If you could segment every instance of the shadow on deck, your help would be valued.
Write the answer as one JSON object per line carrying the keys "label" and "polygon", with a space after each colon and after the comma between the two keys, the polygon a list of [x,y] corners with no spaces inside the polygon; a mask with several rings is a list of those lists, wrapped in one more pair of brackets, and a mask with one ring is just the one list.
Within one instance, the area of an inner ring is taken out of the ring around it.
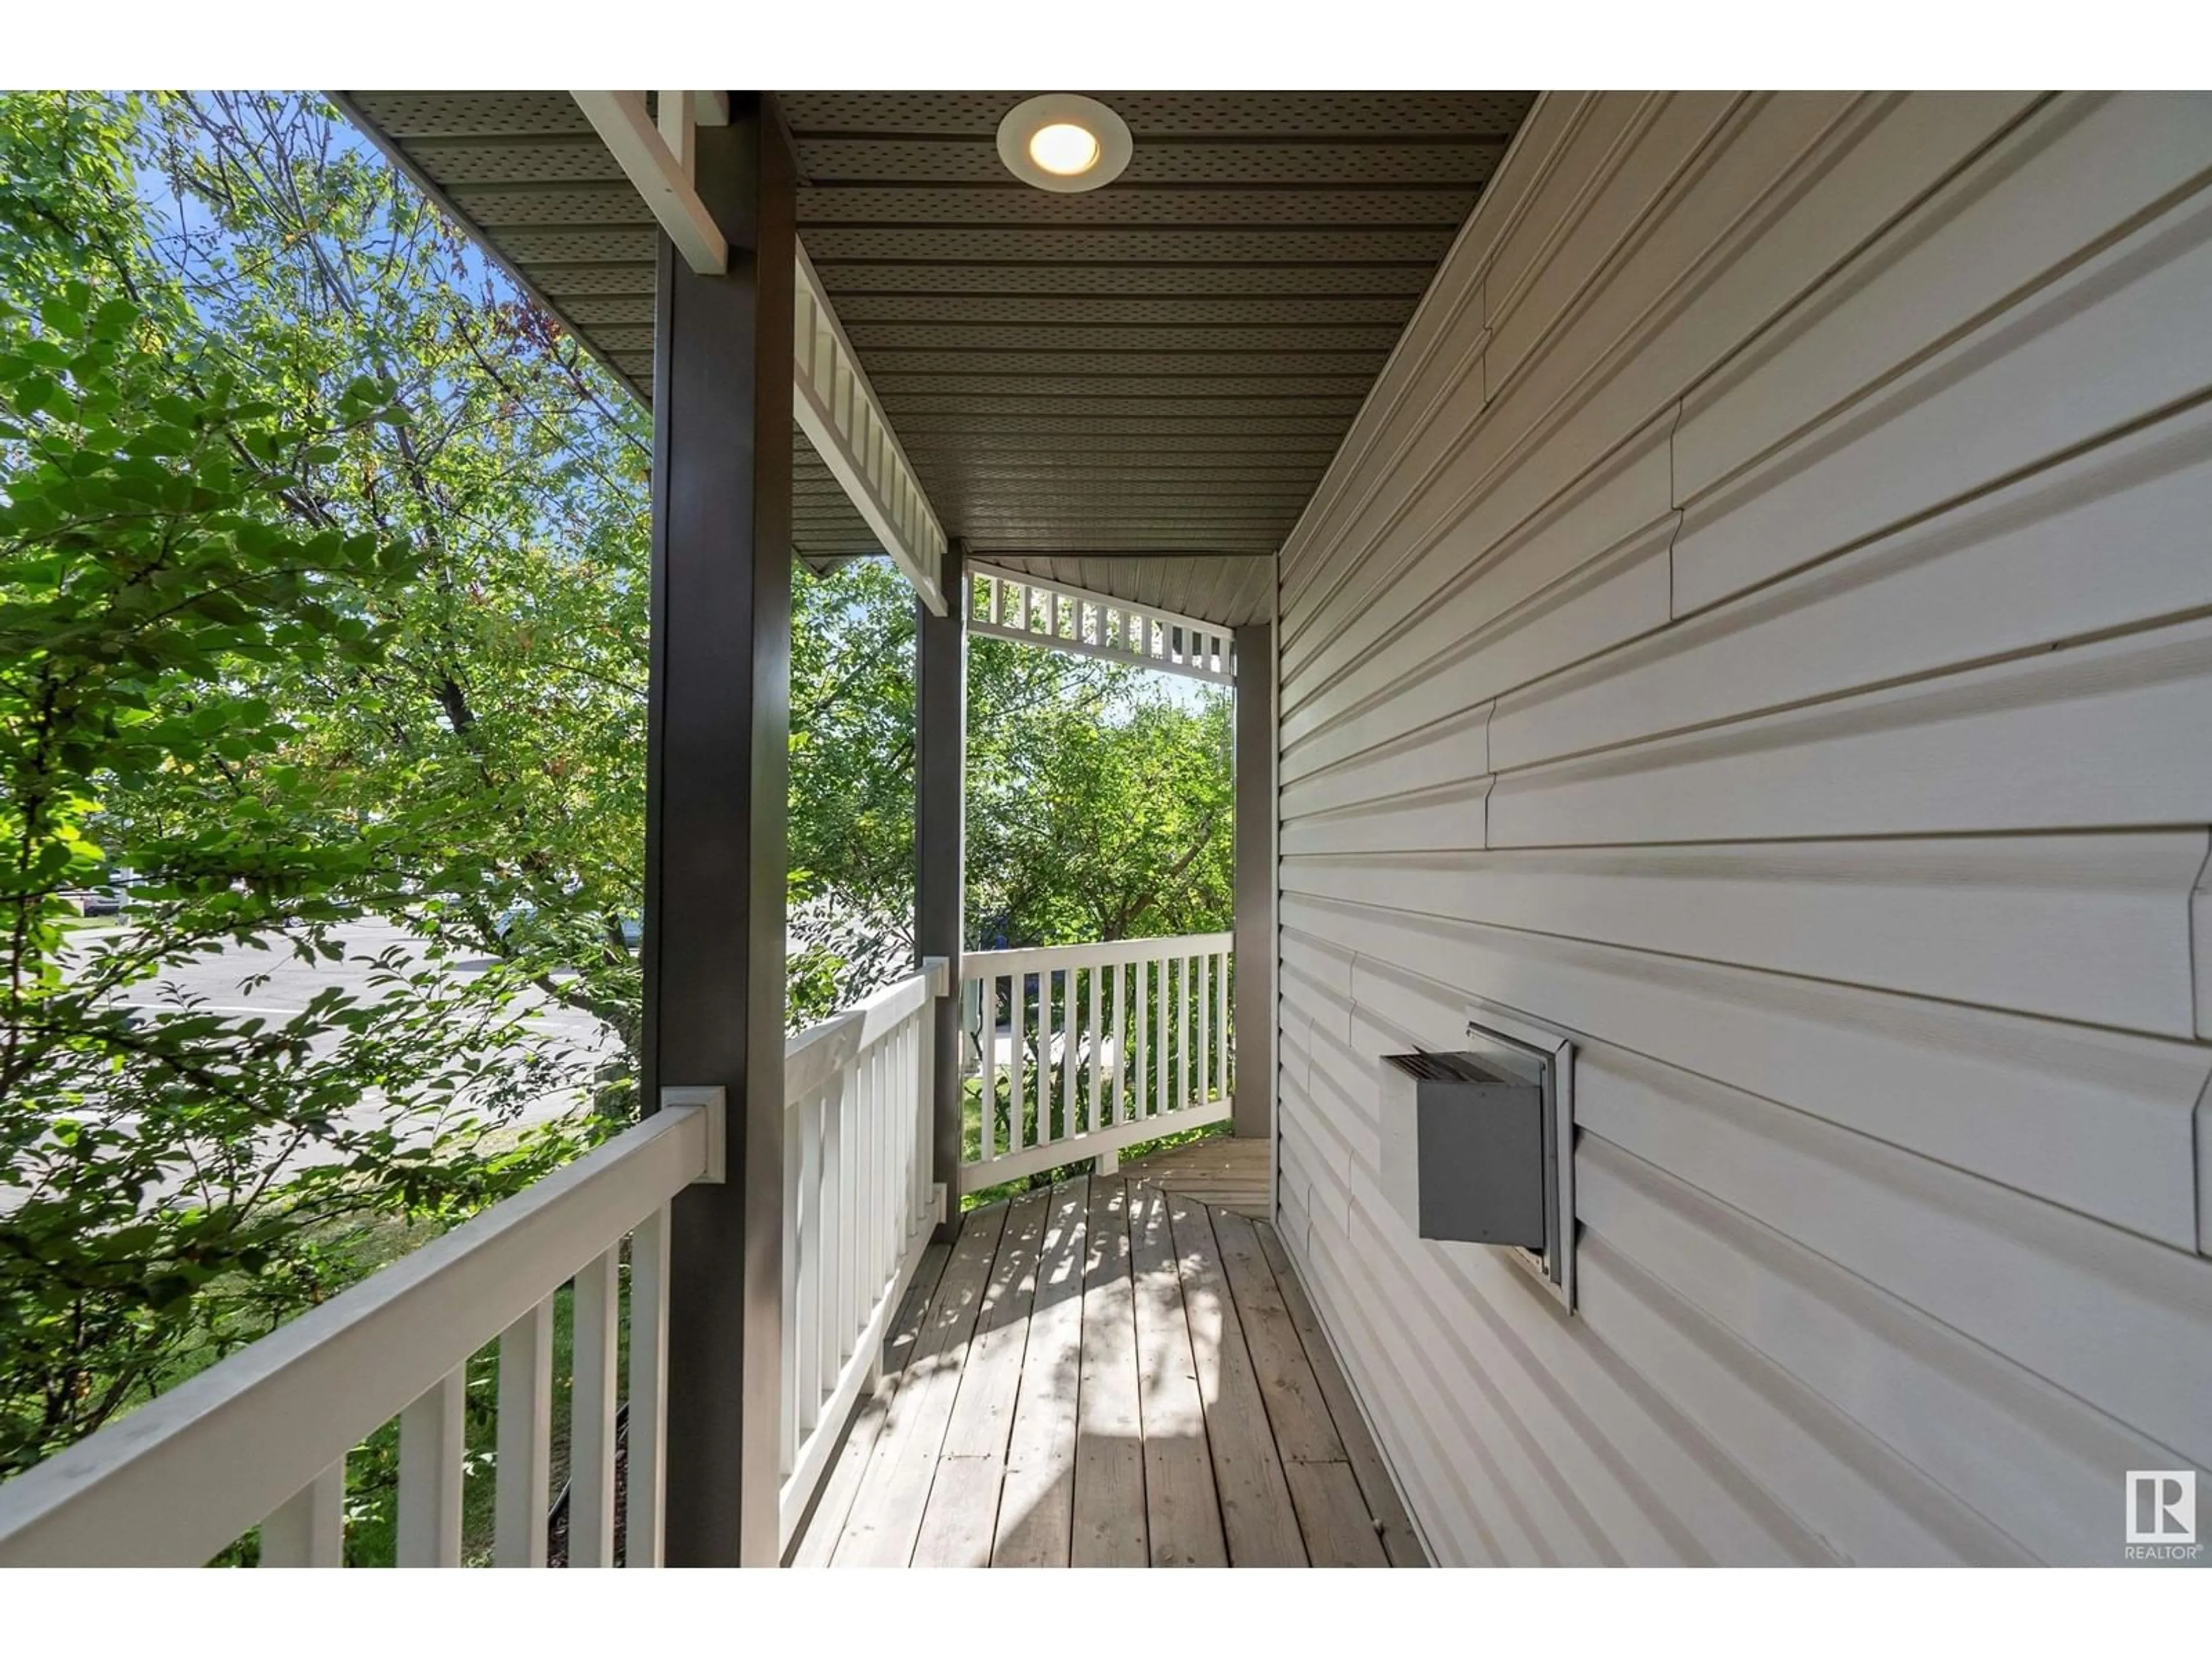
{"label": "shadow on deck", "polygon": [[1422,1553],[1304,1295],[1267,1223],[1139,1181],[1094,1176],[969,1212],[951,1244],[930,1248],[888,1340],[883,1385],[860,1407],[791,1559],[795,1565],[1423,1565]]}
{"label": "shadow on deck", "polygon": [[1264,1221],[1269,1215],[1271,1141],[1259,1138],[1216,1134],[1121,1162],[1121,1177],[1194,1200],[1216,1210],[1224,1209]]}

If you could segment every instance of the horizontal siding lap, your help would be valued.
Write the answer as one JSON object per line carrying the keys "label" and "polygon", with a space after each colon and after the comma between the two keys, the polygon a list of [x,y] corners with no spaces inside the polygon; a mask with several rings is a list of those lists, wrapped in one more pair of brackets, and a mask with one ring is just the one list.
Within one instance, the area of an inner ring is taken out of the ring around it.
{"label": "horizontal siding lap", "polygon": [[[1459,524],[1525,435],[1523,419],[1491,419],[1485,406],[1494,378],[1486,369],[1481,381],[1438,402],[1429,419],[1440,428],[1424,443],[1422,466],[1391,469],[1382,475],[1391,487],[1367,492],[1360,517],[1342,532],[1341,544],[1358,548],[1357,557],[1334,562],[1334,577],[1325,591],[1301,594],[1293,612],[1300,635],[1308,626],[1320,624],[1324,650],[1335,630],[1327,626],[1337,612],[1361,612],[1446,531]],[[1605,154],[1611,167],[1631,161],[1667,166],[1669,156],[1658,147],[1641,155],[1624,144],[1631,129],[1643,123],[1612,118],[1617,105],[1607,105],[1606,122],[1582,128],[1575,140]],[[1545,495],[1534,495],[1509,476],[1502,497],[1488,515],[1502,534],[1540,504]],[[1545,242],[1567,227],[1556,224],[1522,227],[1534,259]],[[1285,653],[1285,676],[1304,671],[1306,648],[1302,641]],[[1455,275],[1454,283],[1480,280],[1489,304],[1500,303],[1490,278],[1474,272]],[[1602,197],[1595,191],[1575,205],[1577,215]],[[1666,101],[1654,99],[1646,108],[1656,112]]]}
{"label": "horizontal siding lap", "polygon": [[1284,915],[1358,952],[1353,995],[1364,1006],[1419,963],[1419,975],[1799,1110],[1890,1146],[1954,1165],[2181,1249],[2192,1249],[2196,1233],[2190,1117],[2212,1064],[2212,1054],[2189,1045],[1477,925],[1411,917],[1285,896]]}
{"label": "horizontal siding lap", "polygon": [[[2028,1560],[2028,1552],[1875,1439],[1817,1390],[1839,1379],[1814,1373],[1811,1388],[1731,1334],[1698,1331],[1705,1316],[1693,1306],[1706,1281],[1686,1281],[1687,1304],[1625,1265],[1609,1273],[1605,1243],[1619,1234],[1632,1261],[1644,1255],[1636,1219],[1601,1182],[1597,1200],[1583,1208],[1583,1224],[1595,1235],[1582,1326],[1605,1350],[1680,1406],[1729,1448],[1729,1458],[1705,1455],[1711,1469],[1741,1462],[1755,1486],[1824,1496],[1837,1507],[1822,1520],[1827,1540],[1856,1563],[1899,1559]],[[1468,1307],[1478,1305],[1478,1280],[1512,1299],[1529,1283],[1489,1251],[1413,1243],[1389,1218],[1376,1218],[1372,1192],[1354,1191],[1354,1227],[1392,1228],[1397,1251],[1468,1285]],[[1583,1068],[1581,1091],[1599,1091],[1599,1107],[1585,1110],[1581,1168],[1620,1166],[1620,1157],[1601,1136],[1606,1096],[1618,1075],[1609,1054]],[[1397,1029],[1362,1011],[1355,1030],[1365,1053],[1448,1041],[1454,1025],[1437,1023],[1437,1008],[1415,1006],[1416,1029]],[[2068,1432],[2109,1449],[2129,1443],[2075,1406]],[[1761,1230],[1764,1242],[1727,1266],[1730,1275],[1753,1271],[1778,1249],[1793,1249],[1782,1233]],[[2020,1390],[2025,1374],[2002,1363],[1997,1403]],[[1862,1345],[1828,1354],[1849,1375],[1853,1361],[1873,1358]],[[1950,1358],[1960,1370],[1990,1367],[1980,1348]],[[1735,1539],[1723,1559],[1755,1559],[1750,1543]],[[1679,1185],[1665,1201],[1697,1206],[1693,1187]],[[2078,1547],[2085,1516],[2058,1517]],[[1673,1501],[1681,1498],[1681,1477],[1661,1482]],[[1705,1354],[1686,1354],[1686,1340],[1700,1344]],[[2135,1456],[2155,1451],[2135,1439]],[[1601,1420],[1620,1422],[1616,1410]]]}
{"label": "horizontal siding lap", "polygon": [[1656,95],[1645,102],[1620,132],[1591,188],[1517,267],[1523,236],[1506,244],[1485,278],[1493,347],[1486,368],[1494,385],[1504,383],[1568,315],[1577,312],[1575,332],[1594,343],[1608,338],[1589,312],[1612,269],[1632,259],[1644,239],[1658,234],[1661,203],[1722,194],[1698,191],[1716,157],[1729,147],[1714,143],[1731,125],[1740,128],[1747,100],[1740,95],[1702,92]]}
{"label": "horizontal siding lap", "polygon": [[1635,1264],[1638,1272],[1662,1281],[1856,1423],[1995,1528],[2045,1561],[2106,1559],[2116,1541],[2108,1526],[2114,1471],[2157,1462],[2169,1454],[2070,1394],[1787,1237],[1595,1134],[1585,1134],[1577,1170],[1578,1208],[1606,1250]]}
{"label": "horizontal siding lap", "polygon": [[1379,1175],[1380,1141],[1372,1099],[1371,1081],[1352,1060],[1349,1042],[1317,1030],[1308,1053],[1309,1071],[1305,1093],[1314,1109],[1304,1129],[1306,1144],[1319,1169],[1325,1169],[1347,1192],[1356,1185],[1372,1189]]}
{"label": "horizontal siding lap", "polygon": [[1285,822],[1278,833],[1283,856],[1384,851],[1395,849],[1480,848],[1485,842],[1485,804],[1491,781],[1486,777],[1370,803],[1326,815],[1311,815]]}
{"label": "horizontal siding lap", "polygon": [[1492,763],[1512,769],[1843,695],[2212,606],[2212,560],[2204,556],[2205,503],[2212,499],[2212,403],[2155,422],[1583,665],[1504,696],[1490,727]]}
{"label": "horizontal siding lap", "polygon": [[1446,1446],[1480,1448],[1472,1471],[1463,1453],[1448,1456],[1458,1485],[1474,1487],[1469,1498],[1516,1561],[1546,1565],[1615,1565],[1625,1559],[1610,1546],[1583,1502],[1536,1449],[1528,1428],[1504,1407],[1499,1387],[1488,1368],[1468,1367],[1463,1347],[1448,1340],[1415,1340],[1412,1334],[1426,1329],[1419,1291],[1391,1263],[1369,1254],[1363,1237],[1323,1260],[1319,1285],[1332,1309],[1359,1308],[1378,1344],[1376,1358],[1419,1391]]}
{"label": "horizontal siding lap", "polygon": [[[1406,556],[1380,535],[1336,567],[1376,573],[1367,586],[1285,599],[1285,629],[1319,624],[1317,649],[1326,650],[1348,630],[1389,629],[1415,612],[1442,578],[1420,570],[1456,573],[1537,508],[1547,495],[1565,490],[1832,263],[1879,226],[1899,191],[1922,188],[2025,101],[2015,98],[1918,99],[1870,108],[1863,121],[1808,121],[1823,107],[1798,99],[1771,99],[1758,108],[1723,167],[1758,158],[1751,174],[1721,173],[1720,220],[1672,219],[1705,204],[1693,198],[1668,204],[1669,235],[1653,235],[1594,297],[1588,327],[1563,331],[1509,387],[1486,380],[1484,397],[1450,406],[1480,425],[1449,453],[1449,467],[1430,474],[1386,474],[1410,514],[1416,496],[1442,491],[1452,502]],[[1285,652],[1286,685],[1304,668],[1304,648]],[[1452,549],[1439,559],[1419,559],[1421,550],[1449,537]],[[1722,246],[1707,245],[1718,228],[1729,232]]]}
{"label": "horizontal siding lap", "polygon": [[1677,453],[1684,494],[1695,494],[1857,393],[2036,285],[2146,210],[2202,176],[2212,163],[2212,108],[2195,99],[2069,94],[2050,100],[1850,263],[1842,272],[1694,392]]}
{"label": "horizontal siding lap", "polygon": [[[1417,657],[1431,629],[1426,621],[1369,660],[1376,666],[1356,677],[1370,682],[1395,677],[1343,714],[1285,723],[1285,775],[1297,775],[1351,757],[1463,712],[1474,705],[1666,624],[1671,586],[1668,550],[1678,518],[1670,511],[1600,557],[1493,617],[1476,622],[1465,615],[1473,606],[1439,602],[1461,614],[1452,646],[1426,659]],[[1299,714],[1333,705],[1334,698],[1304,702]],[[1349,697],[1356,690],[1348,678],[1340,693]]]}
{"label": "horizontal siding lap", "polygon": [[[2142,94],[1547,95],[1460,238],[1280,557],[1280,1212],[1285,1236],[1439,1561],[2110,1561],[2124,1470],[2212,1462],[2212,98]],[[1479,998],[1577,1036],[1582,1306],[1571,1319],[1499,1254],[1417,1241],[1377,1191],[1379,1056],[1458,1043]]]}
{"label": "horizontal siding lap", "polygon": [[2095,1224],[1996,1185],[1673,1069],[1607,1056],[1577,1074],[1577,1115],[1591,1133],[1683,1179],[2058,1385],[2183,1459],[2212,1468],[2212,1304],[2205,1298],[2203,1261]]}
{"label": "horizontal siding lap", "polygon": [[1675,553],[1677,613],[1685,614],[2007,477],[2212,387],[2212,330],[2203,326],[2205,295],[2212,290],[2212,204],[2199,195],[2154,221],[1905,374],[1850,404],[1784,449],[1712,489],[1698,490],[1680,466],[1698,436],[1696,410],[1687,410],[1677,440],[1678,498],[1686,517]]}
{"label": "horizontal siding lap", "polygon": [[1762,1482],[1768,1482],[1792,1514],[1820,1514],[1823,1535],[1836,1559],[1852,1565],[1977,1564],[2032,1565],[2035,1559],[2014,1540],[1967,1510],[1941,1487],[1770,1360],[1638,1268],[1632,1257],[1616,1253],[1594,1210],[1577,1259],[1577,1302],[1593,1332]]}
{"label": "horizontal siding lap", "polygon": [[1567,1500],[1583,1508],[1583,1556],[1569,1535],[1559,1558],[1642,1563],[1816,1562],[1832,1559],[1630,1366],[1620,1363],[1596,1327],[1565,1320],[1528,1277],[1490,1253],[1419,1243],[1396,1218],[1376,1208],[1374,1188],[1358,1175],[1349,1196],[1352,1235],[1347,1263],[1372,1273],[1374,1306],[1390,1306],[1406,1328],[1432,1331],[1477,1386],[1456,1400],[1468,1439],[1497,1449],[1501,1431],[1522,1449],[1521,1490],[1534,1492],[1531,1507]]}
{"label": "horizontal siding lap", "polygon": [[[2212,1443],[2212,1315],[2200,1261],[1967,1173],[1698,1073],[1698,1067],[1587,1038],[1577,1066],[1577,1121],[1585,1133],[1619,1146],[2005,1354],[2039,1360],[2031,1369],[2202,1464]],[[1376,1054],[1395,1019],[1377,1024],[1377,1005],[1403,1010],[1395,1041],[1419,1036],[1433,1047],[1450,1041],[1465,1004],[1431,974],[1368,968],[1365,951],[1355,973],[1354,1035]],[[2045,1045],[2063,1029],[2036,1032],[2032,1022],[2009,1022],[2023,1036],[1949,1043],[2002,1054],[2027,1078],[2064,1062]],[[2169,1055],[2179,1069],[2173,1097],[2193,1100],[2201,1090],[2204,1051],[2159,1044],[2141,1058]],[[1827,1072],[1869,1095],[1890,1081],[1865,1067],[1818,1066],[1805,1073]],[[2185,1154],[2166,1164],[2186,1181]],[[2037,1128],[2016,1122],[2011,1133],[2033,1138]],[[2094,1338],[2094,1353],[2073,1352]],[[1433,950],[1413,957],[1435,963]]]}
{"label": "horizontal siding lap", "polygon": [[1285,832],[1284,890],[1398,910],[2186,1038],[2193,1035],[2186,896],[2207,858],[2204,830],[2100,836],[1960,837],[1589,849],[1498,850],[1452,857],[1439,842],[1387,858],[1304,855]]}
{"label": "horizontal siding lap", "polygon": [[1481,281],[1493,247],[1517,223],[1555,170],[1562,147],[1602,100],[1588,94],[1550,93],[1540,96],[1516,131],[1509,154],[1512,165],[1494,177],[1422,301],[1303,516],[1281,551],[1285,627],[1282,649],[1286,660],[1317,611],[1313,583],[1318,579],[1340,580],[1346,565],[1330,556],[1340,543],[1325,533],[1330,516],[1352,509],[1368,497],[1364,485],[1353,487],[1364,471],[1380,480],[1395,475],[1395,467],[1369,464],[1388,429],[1407,408],[1406,389],[1434,363],[1451,325],[1474,301],[1474,322],[1482,325]]}
{"label": "horizontal siding lap", "polygon": [[1486,704],[1328,769],[1284,781],[1280,787],[1280,816],[1285,821],[1432,787],[1442,781],[1480,778],[1487,772],[1486,726],[1489,711]]}
{"label": "horizontal siding lap", "polygon": [[[1453,291],[1453,311],[1433,339],[1425,342],[1425,356],[1418,371],[1396,387],[1369,443],[1373,465],[1365,469],[1376,482],[1364,493],[1314,498],[1322,504],[1308,532],[1317,556],[1357,534],[1357,526],[1348,522],[1366,511],[1388,511],[1383,483],[1404,469],[1433,465],[1434,451],[1480,409],[1486,377],[1484,362],[1489,336],[1481,319],[1480,282]],[[1310,631],[1304,630],[1283,651],[1285,664],[1294,667],[1314,648]]]}
{"label": "horizontal siding lap", "polygon": [[[1480,508],[1407,571],[1401,586],[1389,589],[1390,606],[1370,606],[1340,629],[1304,668],[1284,675],[1282,707],[1285,763],[1306,764],[1301,751],[1310,737],[1357,713],[1387,687],[1399,690],[1392,702],[1405,701],[1410,686],[1480,698],[1475,677],[1452,665],[1499,641],[1500,624],[1555,590],[1578,591],[1621,560],[1646,550],[1657,526],[1671,534],[1675,520],[1666,451],[1672,413],[1648,426],[1516,532],[1494,522]],[[1656,611],[1648,605],[1636,621],[1646,628],[1668,621],[1663,573]],[[1349,735],[1330,728],[1315,744],[1330,750],[1345,745]]]}
{"label": "horizontal siding lap", "polygon": [[1500,776],[1488,798],[1489,842],[1494,846],[1545,846],[2197,824],[2212,818],[2212,622],[2197,621],[2039,655]]}

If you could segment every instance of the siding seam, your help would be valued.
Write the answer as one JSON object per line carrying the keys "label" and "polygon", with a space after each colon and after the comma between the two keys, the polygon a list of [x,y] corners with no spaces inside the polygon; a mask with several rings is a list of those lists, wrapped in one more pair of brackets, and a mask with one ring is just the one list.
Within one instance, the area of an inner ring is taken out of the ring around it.
{"label": "siding seam", "polygon": [[[1341,905],[1380,916],[1413,918],[1533,938],[1552,939],[1687,965],[1722,969],[1816,987],[1832,987],[1905,1000],[1932,1008],[1954,1009],[2033,1021],[2063,1029],[2141,1039],[2149,1042],[2201,1046],[2197,1038],[2150,1027],[2119,1025],[1959,997],[1945,997],[1870,981],[1849,979],[1766,965],[1735,957],[1664,950],[1597,935],[1425,910],[1413,910],[1374,900],[1351,900],[1287,884],[1284,891],[1304,900]],[[1285,855],[1284,864],[1334,861],[1385,862],[1402,855],[1383,853],[1333,853]],[[1484,848],[1435,851],[1520,852],[1531,849]],[[1723,846],[1760,844],[1729,842]]]}

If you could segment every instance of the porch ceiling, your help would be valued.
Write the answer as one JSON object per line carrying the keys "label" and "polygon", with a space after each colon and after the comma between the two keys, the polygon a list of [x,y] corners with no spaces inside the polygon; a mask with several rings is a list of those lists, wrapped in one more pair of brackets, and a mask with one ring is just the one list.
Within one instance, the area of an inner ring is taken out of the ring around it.
{"label": "porch ceiling", "polygon": [[1076,196],[1040,191],[1010,177],[994,148],[998,123],[1026,92],[788,93],[781,97],[801,162],[799,227],[811,258],[949,534],[964,537],[978,556],[1127,552],[1273,555],[1289,532],[1530,100],[1520,94],[1103,93],[1135,138],[1128,169],[1110,185]]}
{"label": "porch ceiling", "polygon": [[[780,94],[800,161],[799,228],[810,255],[945,531],[994,562],[1050,558],[1053,574],[1131,600],[1165,605],[1158,555],[1207,560],[1182,584],[1182,611],[1225,623],[1267,614],[1221,560],[1274,554],[1297,520],[1421,294],[1533,100],[1525,93],[1105,93],[1134,135],[1134,157],[1120,179],[1087,195],[1051,195],[1010,178],[995,155],[996,124],[1024,92],[842,92]],[[340,93],[353,116],[643,398],[650,398],[654,221],[566,92]],[[878,549],[832,476],[795,429],[794,548],[817,565]]]}

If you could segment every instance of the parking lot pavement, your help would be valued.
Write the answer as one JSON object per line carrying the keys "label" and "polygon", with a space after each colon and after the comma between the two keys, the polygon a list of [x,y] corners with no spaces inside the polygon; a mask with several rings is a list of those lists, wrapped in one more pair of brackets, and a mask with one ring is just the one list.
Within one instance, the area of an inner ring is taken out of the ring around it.
{"label": "parking lot pavement", "polygon": [[[125,1003],[153,1010],[173,1005],[178,997],[198,999],[206,1012],[283,1018],[299,1012],[316,994],[334,986],[367,1001],[383,994],[372,982],[374,960],[393,950],[404,963],[420,963],[422,942],[403,927],[376,919],[337,929],[331,937],[344,948],[342,961],[302,960],[283,941],[264,946],[232,947],[133,988]],[[562,1042],[579,1054],[579,1088],[558,1090],[529,1103],[517,1121],[529,1123],[558,1116],[579,1104],[590,1064],[617,1052],[614,1036],[589,1014],[540,999],[526,1020],[532,1028]],[[461,957],[447,970],[462,980],[483,972],[489,963]],[[365,1097],[362,1114],[373,1116],[376,1102]]]}

